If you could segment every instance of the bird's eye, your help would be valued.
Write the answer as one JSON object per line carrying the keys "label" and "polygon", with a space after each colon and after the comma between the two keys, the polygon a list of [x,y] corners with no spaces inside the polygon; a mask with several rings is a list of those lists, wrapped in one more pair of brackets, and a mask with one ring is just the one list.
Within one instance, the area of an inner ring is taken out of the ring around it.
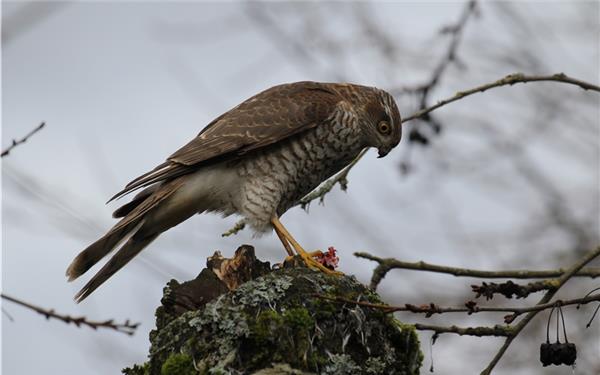
{"label": "bird's eye", "polygon": [[389,134],[391,130],[391,128],[390,124],[386,121],[380,121],[378,125],[378,131],[383,134]]}

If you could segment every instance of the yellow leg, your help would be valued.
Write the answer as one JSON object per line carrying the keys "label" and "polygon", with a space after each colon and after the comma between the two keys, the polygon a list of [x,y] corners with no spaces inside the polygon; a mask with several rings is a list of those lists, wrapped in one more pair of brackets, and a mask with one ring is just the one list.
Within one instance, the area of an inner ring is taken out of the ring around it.
{"label": "yellow leg", "polygon": [[[323,255],[323,253],[321,250],[317,250],[312,252],[307,252],[308,255],[312,258],[318,257]],[[294,259],[294,255],[292,254],[285,258],[284,263],[287,261],[290,261],[293,257]],[[281,240],[281,237],[280,238]]]}
{"label": "yellow leg", "polygon": [[331,270],[315,260],[313,257],[319,254],[323,254],[319,251],[310,253],[305,251],[300,245],[291,235],[279,220],[277,216],[273,216],[271,222],[281,240],[289,255],[288,246],[290,245],[304,261],[309,268],[319,270],[327,274],[342,275],[343,273],[336,271]]}
{"label": "yellow leg", "polygon": [[276,233],[283,245],[288,255],[288,258],[294,256],[294,254],[291,248],[289,243],[285,237],[279,230],[278,228],[274,226],[274,229]]}

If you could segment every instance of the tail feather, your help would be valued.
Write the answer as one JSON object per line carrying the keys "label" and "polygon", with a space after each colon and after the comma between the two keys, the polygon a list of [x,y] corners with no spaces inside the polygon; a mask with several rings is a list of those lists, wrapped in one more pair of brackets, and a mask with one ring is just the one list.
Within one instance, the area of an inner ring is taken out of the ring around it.
{"label": "tail feather", "polygon": [[113,227],[108,233],[79,253],[66,270],[66,275],[69,282],[74,280],[83,274],[121,243],[131,233],[137,229],[143,222],[143,220],[137,220],[141,223],[133,222],[123,227]]}
{"label": "tail feather", "polygon": [[185,183],[185,179],[176,179],[154,187],[148,188],[137,195],[132,202],[122,207],[115,212],[115,216],[124,216],[108,233],[83,251],[76,257],[68,268],[66,274],[70,282],[87,271],[96,263],[125,240],[128,240],[109,261],[83,288],[74,298],[78,302],[83,300],[136,255],[162,232],[193,215],[196,211],[184,205],[165,206],[164,210],[159,208],[162,203],[176,192]]}
{"label": "tail feather", "polygon": [[113,212],[113,218],[121,218],[126,216],[139,206],[148,198],[154,193],[162,186],[158,185],[154,185],[145,189],[136,195],[130,202],[125,204]]}
{"label": "tail feather", "polygon": [[109,278],[126,264],[142,250],[154,240],[159,234],[155,234],[140,238],[134,234],[118,251],[86,285],[76,294],[74,298],[77,303],[81,302],[86,298]]}

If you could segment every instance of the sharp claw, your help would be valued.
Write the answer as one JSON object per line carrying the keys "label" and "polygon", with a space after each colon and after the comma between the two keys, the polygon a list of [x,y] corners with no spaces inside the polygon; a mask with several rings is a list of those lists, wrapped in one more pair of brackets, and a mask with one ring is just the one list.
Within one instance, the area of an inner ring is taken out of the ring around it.
{"label": "sharp claw", "polygon": [[[344,275],[341,272],[329,269],[320,263],[313,259],[311,255],[307,256],[300,254],[300,255],[303,259],[305,263],[309,268],[321,271],[327,274],[336,275]],[[307,254],[312,254],[310,253],[304,253]]]}
{"label": "sharp claw", "polygon": [[339,275],[343,275],[343,273],[331,269],[325,266],[313,258],[316,257],[321,257],[324,255],[322,251],[306,252],[284,227],[279,220],[277,216],[272,216],[271,222],[276,232],[283,244],[289,256],[287,257],[285,261],[289,261],[293,256],[292,247],[303,260],[307,267],[314,270],[318,270],[327,274]]}

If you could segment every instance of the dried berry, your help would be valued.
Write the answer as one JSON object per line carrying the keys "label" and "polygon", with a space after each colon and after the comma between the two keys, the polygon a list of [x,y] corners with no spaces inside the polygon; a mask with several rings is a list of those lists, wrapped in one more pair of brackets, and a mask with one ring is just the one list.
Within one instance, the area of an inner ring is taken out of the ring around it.
{"label": "dried berry", "polygon": [[[568,342],[564,320],[564,317],[560,305],[557,306],[553,307],[548,318],[547,329],[547,338],[546,343],[542,343],[540,347],[540,360],[544,367],[551,365],[574,365],[577,356],[576,345]],[[556,343],[550,343],[549,336],[549,330],[552,314],[556,308],[557,309],[556,318],[557,322]],[[559,339],[559,312],[562,321],[565,343],[561,343]]]}
{"label": "dried berry", "polygon": [[555,343],[542,343],[540,347],[540,360],[544,366],[555,365],[574,365],[576,358],[576,345],[572,343],[561,343],[557,342]]}

